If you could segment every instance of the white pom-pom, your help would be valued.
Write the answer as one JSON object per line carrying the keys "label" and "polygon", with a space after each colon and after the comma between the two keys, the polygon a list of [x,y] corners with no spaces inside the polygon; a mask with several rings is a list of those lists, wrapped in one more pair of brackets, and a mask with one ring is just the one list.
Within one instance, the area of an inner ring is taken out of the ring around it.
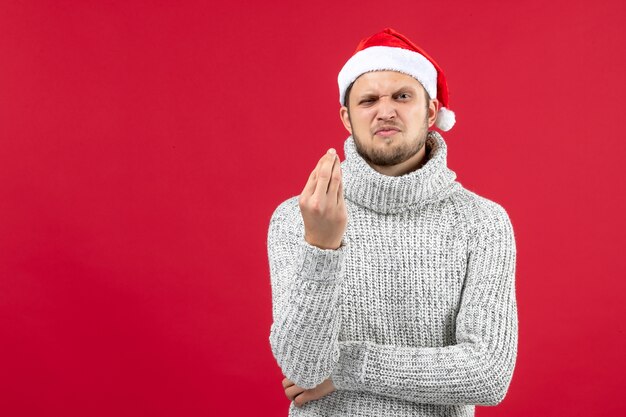
{"label": "white pom-pom", "polygon": [[443,131],[447,131],[451,129],[454,125],[456,121],[454,112],[444,107],[441,107],[438,112],[437,118],[435,124],[439,129]]}

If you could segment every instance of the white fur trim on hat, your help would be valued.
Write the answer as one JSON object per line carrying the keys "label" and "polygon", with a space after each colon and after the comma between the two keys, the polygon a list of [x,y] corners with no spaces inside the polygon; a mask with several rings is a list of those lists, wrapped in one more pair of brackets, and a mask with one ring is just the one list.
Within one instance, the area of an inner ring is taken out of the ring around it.
{"label": "white fur trim on hat", "polygon": [[360,51],[355,54],[348,60],[339,73],[338,77],[338,81],[340,93],[340,104],[344,105],[344,99],[347,88],[361,75],[367,72],[381,70],[392,70],[407,74],[417,79],[422,85],[432,99],[437,97],[437,71],[431,62],[422,55],[416,52],[402,48],[383,46],[372,46]]}
{"label": "white fur trim on hat", "polygon": [[439,129],[443,131],[447,131],[451,129],[454,125],[456,121],[454,112],[442,106],[437,113],[437,118],[435,124]]}

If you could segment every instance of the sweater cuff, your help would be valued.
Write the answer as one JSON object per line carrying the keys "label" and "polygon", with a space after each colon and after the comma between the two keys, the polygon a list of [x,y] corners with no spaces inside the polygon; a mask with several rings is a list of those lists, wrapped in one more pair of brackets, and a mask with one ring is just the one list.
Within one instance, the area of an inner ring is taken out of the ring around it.
{"label": "sweater cuff", "polygon": [[300,244],[301,249],[300,253],[301,265],[299,272],[299,276],[305,279],[316,280],[321,280],[325,281],[338,279],[343,272],[344,260],[346,249],[346,245],[344,240],[342,240],[340,247],[336,249],[324,249],[311,245],[303,239]]}
{"label": "sweater cuff", "polygon": [[340,356],[336,366],[330,377],[335,387],[339,390],[347,390],[356,391],[363,390],[363,386],[365,381],[365,372],[367,364],[367,357],[368,351],[366,342],[346,341],[345,342],[339,341]]}

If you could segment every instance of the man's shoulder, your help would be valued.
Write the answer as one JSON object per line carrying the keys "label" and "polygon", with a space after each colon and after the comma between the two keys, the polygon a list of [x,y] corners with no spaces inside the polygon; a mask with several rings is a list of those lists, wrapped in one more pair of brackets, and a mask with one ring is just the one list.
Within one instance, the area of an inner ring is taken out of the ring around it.
{"label": "man's shoulder", "polygon": [[298,202],[299,196],[295,196],[288,198],[280,203],[275,209],[271,217],[279,216],[292,215],[295,213],[299,213],[299,204]]}
{"label": "man's shoulder", "polygon": [[470,233],[478,233],[488,231],[493,234],[508,233],[512,233],[512,226],[510,217],[506,209],[500,203],[465,188],[458,192],[452,197],[461,208],[462,215],[467,223]]}
{"label": "man's shoulder", "polygon": [[504,216],[508,217],[508,214],[505,208],[499,203],[492,199],[483,196],[473,191],[463,187],[460,191],[454,194],[452,198],[456,199],[460,203],[473,215],[478,217],[485,216]]}
{"label": "man's shoulder", "polygon": [[278,205],[273,212],[270,221],[270,225],[274,225],[281,224],[294,226],[302,223],[302,219],[299,206],[299,196],[294,196],[285,200]]}

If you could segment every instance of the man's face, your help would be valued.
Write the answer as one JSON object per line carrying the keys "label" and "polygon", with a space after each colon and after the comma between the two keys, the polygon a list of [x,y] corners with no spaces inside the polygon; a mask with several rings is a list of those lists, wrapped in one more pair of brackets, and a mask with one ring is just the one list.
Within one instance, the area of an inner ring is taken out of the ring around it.
{"label": "man's face", "polygon": [[353,83],[349,98],[348,107],[343,106],[340,111],[342,121],[347,130],[352,134],[358,152],[369,164],[375,167],[394,167],[401,168],[400,172],[417,168],[418,162],[422,160],[425,153],[424,145],[429,128],[435,123],[438,106],[437,100],[428,100],[424,88],[416,79],[408,75],[394,71],[375,71],[363,74]]}

